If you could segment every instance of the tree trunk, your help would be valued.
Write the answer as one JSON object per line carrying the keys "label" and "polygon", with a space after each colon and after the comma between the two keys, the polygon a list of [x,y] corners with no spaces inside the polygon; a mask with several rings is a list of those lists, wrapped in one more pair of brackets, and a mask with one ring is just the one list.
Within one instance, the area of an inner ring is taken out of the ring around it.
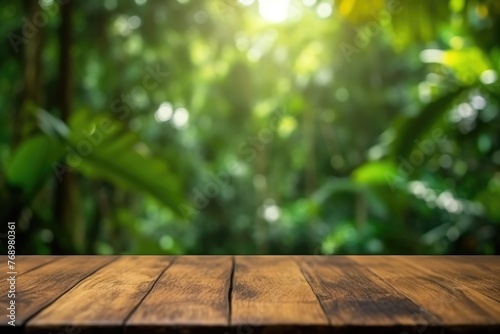
{"label": "tree trunk", "polygon": [[[39,107],[43,107],[42,88],[41,58],[43,41],[43,27],[38,27],[35,35],[24,44],[21,49],[22,53],[24,69],[23,74],[23,83],[24,85],[18,112],[14,113],[12,120],[13,129],[11,145],[12,149],[16,148],[30,132],[36,128],[36,124],[29,113],[30,105],[35,105]],[[25,0],[24,4],[25,12],[27,18],[32,18],[37,12],[42,11],[38,1]]]}
{"label": "tree trunk", "polygon": [[[56,224],[62,227],[61,231],[62,235],[56,241],[58,247],[55,252],[76,253],[75,240],[73,233],[73,228],[76,224],[77,212],[77,196],[76,177],[74,173],[64,173],[60,182],[56,185],[54,201],[54,217]],[[61,5],[61,23],[59,29],[60,56],[59,61],[59,105],[60,117],[64,122],[68,122],[71,114],[72,102],[72,60],[71,56],[72,10],[72,0]]]}
{"label": "tree trunk", "polygon": [[[35,129],[37,125],[30,113],[30,108],[35,105],[43,107],[42,90],[41,56],[43,43],[43,27],[38,27],[37,32],[26,43],[22,44],[20,50],[22,59],[23,71],[23,86],[19,101],[17,112],[14,112],[12,116],[12,132],[10,144],[12,153]],[[6,205],[6,210],[0,214],[3,222],[10,221],[20,222],[22,219],[22,213],[27,204],[21,193],[16,191],[11,191],[6,199],[0,198]],[[35,13],[41,10],[38,1],[33,1],[25,0],[23,4],[26,17],[31,19]],[[19,229],[16,233],[17,241],[19,245],[27,245],[33,233],[33,227],[28,230]],[[37,220],[32,220],[30,215],[26,215],[29,224]],[[19,253],[23,253],[22,247]]]}

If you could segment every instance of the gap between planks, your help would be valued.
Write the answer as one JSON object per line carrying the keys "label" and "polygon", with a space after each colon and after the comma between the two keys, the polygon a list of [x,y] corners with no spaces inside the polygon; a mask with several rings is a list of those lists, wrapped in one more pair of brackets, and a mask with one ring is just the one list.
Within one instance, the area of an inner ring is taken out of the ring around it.
{"label": "gap between planks", "polygon": [[143,302],[146,298],[151,292],[159,280],[163,275],[175,262],[177,258],[178,257],[173,257],[172,259],[166,267],[162,270],[158,276],[151,285],[151,286],[147,292],[141,299],[139,302],[124,319],[121,328],[122,326],[122,333],[125,332],[125,327],[127,322]]}
{"label": "gap between planks", "polygon": [[300,257],[298,256],[293,256],[293,259],[299,268],[302,275],[306,281],[308,283],[309,287],[316,297],[317,300],[322,310],[324,315],[327,320],[329,325],[330,325],[331,327],[332,323],[330,319],[323,303],[320,299],[318,295],[311,284],[310,280],[309,279],[305,273],[303,268],[303,264],[299,261]]}
{"label": "gap between planks", "polygon": [[186,331],[203,328],[227,328],[229,324],[229,300],[230,280],[233,270],[232,258],[228,256],[182,256],[169,269],[165,271],[152,289],[125,324],[127,333],[160,332],[166,328]]}
{"label": "gap between planks", "polygon": [[228,314],[228,323],[230,328],[232,324],[232,299],[234,283],[235,263],[235,257],[231,255],[232,267],[230,278],[230,284],[228,292],[228,309],[229,307]]}
{"label": "gap between planks", "polygon": [[[104,327],[108,332],[119,333],[123,331],[124,320],[132,312],[143,296],[147,294],[155,281],[174,259],[173,257],[148,257],[142,258],[135,256],[121,256],[95,271],[58,298],[56,302],[46,307],[32,320],[26,324],[28,332],[36,332],[62,331],[69,326],[77,327],[83,332],[97,332]],[[109,306],[96,302],[98,300],[113,301]],[[133,268],[139,263],[144,264],[138,268]],[[95,296],[101,297],[96,300]]]}
{"label": "gap between planks", "polygon": [[[17,277],[21,276],[34,270],[55,262],[63,258],[63,256],[50,256],[52,255],[47,256],[43,255],[37,256],[32,256],[20,255],[16,256],[14,262],[16,263],[16,267]],[[9,275],[4,272],[0,276],[0,281],[6,279]],[[7,256],[3,256],[2,259],[4,263],[7,262],[8,258]],[[26,259],[28,262],[27,268],[21,268],[26,266]]]}
{"label": "gap between planks", "polygon": [[[117,256],[115,257],[92,270],[87,274],[83,276],[77,281],[66,289],[56,297],[53,300],[37,310],[30,315],[23,319],[21,326],[25,328],[27,323],[34,318],[44,310],[50,306],[55,303],[63,296],[77,286],[82,282],[103,268],[107,266],[111,263],[118,260],[121,257]],[[40,268],[66,258],[66,256],[61,256],[60,258],[54,261],[49,262],[36,267],[28,271],[33,271]]]}

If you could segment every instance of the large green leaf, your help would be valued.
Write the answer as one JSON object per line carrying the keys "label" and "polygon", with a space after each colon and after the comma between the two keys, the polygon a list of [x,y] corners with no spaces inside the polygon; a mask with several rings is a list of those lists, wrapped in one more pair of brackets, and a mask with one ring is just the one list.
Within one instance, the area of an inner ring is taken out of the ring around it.
{"label": "large green leaf", "polygon": [[[390,21],[392,26],[393,32],[394,44],[400,46],[406,46],[414,44],[416,42],[428,42],[433,40],[437,34],[439,27],[443,22],[448,22],[450,15],[450,10],[448,1],[395,1],[387,0],[385,9],[394,8],[395,10],[390,17]],[[385,18],[379,12],[378,16],[380,21]]]}
{"label": "large green leaf", "polygon": [[88,155],[76,169],[88,176],[94,178],[102,178],[126,189],[141,191],[148,193],[156,198],[169,207],[176,209],[182,198],[179,188],[174,181],[174,177],[171,172],[167,169],[164,162],[155,158],[141,155],[132,147],[120,147],[111,153],[105,146],[96,149],[92,154]]}
{"label": "large green leaf", "polygon": [[[68,136],[62,139],[67,149],[66,162],[69,167],[78,171],[87,177],[106,180],[128,190],[144,192],[151,195],[167,206],[177,210],[178,205],[182,200],[182,194],[174,175],[167,167],[164,161],[148,155],[148,149],[146,145],[140,142],[136,135],[126,131],[121,123],[103,115],[93,116],[89,113],[85,116],[80,115],[86,111],[81,111],[74,114],[80,121],[70,120],[71,127]],[[49,124],[54,128],[61,128],[61,121],[45,113],[40,113],[39,116],[45,124]],[[46,126],[47,130],[52,127]]]}
{"label": "large green leaf", "polygon": [[355,169],[352,173],[353,180],[357,183],[365,185],[376,185],[387,184],[387,175],[397,175],[397,167],[393,163],[386,161],[375,161],[366,163]]}
{"label": "large green leaf", "polygon": [[340,193],[348,193],[353,194],[359,191],[359,185],[355,183],[352,179],[348,178],[328,178],[324,183],[312,196],[313,200],[320,205],[324,205],[330,196]]}
{"label": "large green leaf", "polygon": [[407,156],[415,146],[415,141],[425,135],[434,126],[451,107],[454,101],[463,93],[467,90],[467,87],[460,87],[443,95],[432,101],[426,105],[424,107],[416,117],[408,118],[402,122],[397,130],[397,135],[393,145],[393,153],[394,157],[403,156]]}
{"label": "large green leaf", "polygon": [[62,157],[63,153],[61,145],[53,139],[43,135],[38,135],[25,141],[19,147],[14,153],[12,157],[5,165],[7,182],[12,186],[21,188],[24,196],[29,199],[37,192],[53,169],[53,163],[57,161]]}

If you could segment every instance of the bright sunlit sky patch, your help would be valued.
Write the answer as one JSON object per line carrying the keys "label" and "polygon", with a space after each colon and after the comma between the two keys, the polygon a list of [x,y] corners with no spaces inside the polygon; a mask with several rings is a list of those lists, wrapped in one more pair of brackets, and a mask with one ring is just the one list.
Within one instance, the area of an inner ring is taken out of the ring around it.
{"label": "bright sunlit sky patch", "polygon": [[[268,22],[276,23],[280,23],[286,20],[299,21],[302,16],[301,10],[292,3],[292,0],[258,0],[258,8],[260,16]],[[306,7],[312,7],[316,5],[315,11],[320,18],[327,18],[332,15],[333,9],[332,1],[328,1],[319,2],[316,0],[302,0],[303,5]],[[251,0],[239,0],[240,3],[246,6],[250,5],[255,1]]]}
{"label": "bright sunlit sky patch", "polygon": [[255,0],[238,0],[241,4],[247,6],[251,5],[254,1]]}
{"label": "bright sunlit sky patch", "polygon": [[259,8],[259,12],[262,17],[266,20],[271,22],[278,23],[283,22],[287,18],[289,5],[290,5],[290,0],[258,0]]}

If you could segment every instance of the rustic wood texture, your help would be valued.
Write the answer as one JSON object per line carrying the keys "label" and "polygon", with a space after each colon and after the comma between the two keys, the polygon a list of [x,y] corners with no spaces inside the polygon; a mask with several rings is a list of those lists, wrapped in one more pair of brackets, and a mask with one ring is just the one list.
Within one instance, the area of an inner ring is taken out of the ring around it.
{"label": "rustic wood texture", "polygon": [[255,257],[236,257],[233,282],[232,306],[231,325],[238,326],[294,325],[311,326],[327,326],[328,321],[314,293],[292,257],[283,257],[257,256]]}
{"label": "rustic wood texture", "polygon": [[51,305],[46,308],[26,324],[28,332],[44,331],[63,332],[67,326],[80,329],[79,333],[106,332],[119,332],[126,318],[142,300],[152,287],[154,283],[171,262],[172,258],[164,256],[132,256],[128,257],[122,257],[102,268],[89,277],[82,281]]}
{"label": "rustic wood texture", "polygon": [[[16,322],[17,326],[23,325],[25,321],[50,304],[55,300],[74,286],[80,281],[93,273],[101,267],[112,261],[112,257],[97,257],[83,256],[77,258],[69,257],[65,257],[56,261],[40,267],[19,276],[16,280],[16,296],[15,300],[16,310]],[[9,302],[7,297],[7,293],[2,293],[0,300],[0,309],[5,310]],[[7,281],[0,281],[0,291],[8,291]],[[6,316],[1,316],[0,326],[6,326],[8,319]]]}
{"label": "rustic wood texture", "polygon": [[469,262],[458,261],[453,257],[440,257],[430,256],[409,258],[400,258],[400,259],[417,267],[426,273],[444,276],[449,278],[471,289],[481,293],[499,302],[500,302],[500,271],[496,271],[500,268],[500,263],[491,263],[486,266],[483,260],[482,263],[476,263],[473,258]]}
{"label": "rustic wood texture", "polygon": [[477,267],[481,268],[486,272],[490,272],[500,277],[500,257],[496,256],[438,256],[440,257],[435,257],[436,259],[449,260],[463,264],[473,264]]}
{"label": "rustic wood texture", "polygon": [[324,308],[331,325],[336,327],[351,326],[358,326],[361,322],[364,326],[399,327],[409,329],[422,328],[428,324],[439,325],[439,320],[420,307],[380,278],[357,263],[345,257],[313,257],[298,257],[297,260],[307,279]]}
{"label": "rustic wood texture", "polygon": [[227,327],[229,320],[229,293],[233,263],[231,257],[198,256],[198,257],[185,256],[177,258],[172,265],[159,279],[151,291],[127,322],[126,327],[126,333],[142,333],[146,328],[148,333],[156,330],[161,332],[163,328],[168,327],[176,328],[180,331],[187,331],[194,327],[206,326],[213,329]]}
{"label": "rustic wood texture", "polygon": [[[426,267],[429,263],[419,257],[410,257],[393,256],[388,258],[365,256],[358,256],[352,258],[367,269],[377,275],[383,280],[413,301],[417,305],[435,315],[447,327],[458,329],[486,325],[500,325],[500,303],[458,282],[454,274],[448,275],[439,268],[434,267],[434,269]],[[447,263],[443,262],[441,266],[445,269]],[[475,263],[471,261],[466,263]]]}
{"label": "rustic wood texture", "polygon": [[[41,256],[16,256],[14,261],[15,265],[15,270],[18,276],[40,267],[61,258],[60,256],[45,256],[39,255]],[[10,275],[5,272],[0,273],[0,281],[4,281]],[[2,263],[7,264],[8,259],[7,256],[2,256]]]}
{"label": "rustic wood texture", "polygon": [[[0,326],[2,332],[69,334],[100,333],[223,333],[300,333],[399,334],[500,333],[500,257],[443,256],[235,256],[123,256],[119,257],[87,256],[47,257],[28,256],[18,258],[16,284],[16,328],[7,325],[8,318],[4,316]],[[5,310],[9,301],[6,293],[1,293],[0,308]],[[7,279],[0,282],[1,291],[8,292]]]}

